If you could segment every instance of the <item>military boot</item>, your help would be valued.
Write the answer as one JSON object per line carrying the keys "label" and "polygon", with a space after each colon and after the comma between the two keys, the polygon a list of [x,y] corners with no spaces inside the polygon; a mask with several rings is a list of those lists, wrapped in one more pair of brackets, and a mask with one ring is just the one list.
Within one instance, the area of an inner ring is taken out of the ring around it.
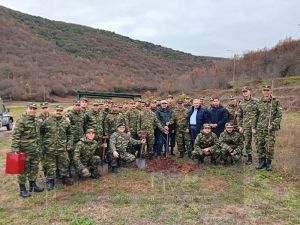
{"label": "military boot", "polygon": [[28,193],[24,184],[19,184],[20,192],[20,196],[24,198],[31,196],[30,195],[29,191]]}
{"label": "military boot", "polygon": [[192,152],[190,151],[188,151],[188,158],[190,158],[191,160],[192,156]]}
{"label": "military boot", "polygon": [[251,165],[252,163],[252,154],[248,154],[248,157],[246,162],[244,163],[247,165]]}
{"label": "military boot", "polygon": [[184,153],[185,152],[181,151],[179,157],[180,158],[184,158]]}
{"label": "military boot", "polygon": [[272,171],[272,163],[271,165],[272,161],[271,159],[267,159],[266,162],[266,170],[268,171]]}
{"label": "military boot", "polygon": [[73,182],[71,178],[64,176],[62,179],[62,184],[69,186],[73,185]]}
{"label": "military boot", "polygon": [[116,173],[115,174],[119,172],[119,170],[117,166],[112,166],[112,173]]}
{"label": "military boot", "polygon": [[204,155],[203,154],[199,156],[198,160],[198,164],[203,164],[204,162]]}
{"label": "military boot", "polygon": [[29,181],[30,186],[29,191],[30,192],[43,192],[44,190],[45,189],[38,186],[37,185],[35,181]]}
{"label": "military boot", "polygon": [[170,155],[175,156],[174,152],[174,148],[172,147],[171,146]]}
{"label": "military boot", "polygon": [[261,169],[265,167],[266,167],[266,162],[265,158],[261,158],[260,157],[259,162],[256,167],[256,169]]}
{"label": "military boot", "polygon": [[46,183],[48,191],[49,190],[50,191],[54,189],[54,179],[47,179]]}
{"label": "military boot", "polygon": [[211,164],[217,165],[217,163],[216,159],[212,156],[211,157],[211,161],[210,159]]}
{"label": "military boot", "polygon": [[90,177],[90,178],[95,179],[99,179],[100,178],[99,174],[95,171],[92,171]]}

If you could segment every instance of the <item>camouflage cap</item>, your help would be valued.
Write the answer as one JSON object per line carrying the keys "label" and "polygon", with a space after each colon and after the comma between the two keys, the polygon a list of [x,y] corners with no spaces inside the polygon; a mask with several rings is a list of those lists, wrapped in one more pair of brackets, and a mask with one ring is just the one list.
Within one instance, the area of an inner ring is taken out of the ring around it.
{"label": "camouflage cap", "polygon": [[168,97],[166,98],[172,98],[174,97],[170,94],[166,96]]}
{"label": "camouflage cap", "polygon": [[118,122],[116,125],[116,127],[125,126],[125,123],[121,122]]}
{"label": "camouflage cap", "polygon": [[96,106],[100,104],[100,100],[96,100],[93,102],[93,106]]}
{"label": "camouflage cap", "polygon": [[234,127],[232,123],[226,123],[225,126],[227,128],[233,128]]}
{"label": "camouflage cap", "polygon": [[43,109],[44,108],[48,108],[48,102],[44,102],[40,104],[41,108]]}
{"label": "camouflage cap", "polygon": [[95,130],[90,128],[91,129],[87,129],[85,133],[95,133]]}
{"label": "camouflage cap", "polygon": [[80,100],[75,100],[74,103],[74,105],[79,105],[80,107]]}
{"label": "camouflage cap", "polygon": [[33,108],[37,109],[37,107],[38,109],[37,104],[30,102],[27,104],[27,107]]}
{"label": "camouflage cap", "polygon": [[55,108],[55,110],[63,111],[64,109],[65,108],[61,105],[57,105]]}
{"label": "camouflage cap", "polygon": [[199,96],[201,97],[198,99],[203,100],[206,98],[204,96]]}
{"label": "camouflage cap", "polygon": [[151,103],[155,103],[156,105],[157,101],[158,100],[153,99],[152,101],[151,99]]}
{"label": "camouflage cap", "polygon": [[84,101],[88,102],[88,98],[84,97],[82,97],[81,96],[80,101]]}
{"label": "camouflage cap", "polygon": [[166,104],[169,103],[165,100],[161,100],[160,104],[161,103],[162,104]]}
{"label": "camouflage cap", "polygon": [[186,96],[185,99],[192,99],[188,96]]}
{"label": "camouflage cap", "polygon": [[148,102],[146,102],[145,105],[145,107],[150,107],[150,103]]}
{"label": "camouflage cap", "polygon": [[232,95],[228,98],[231,100],[235,100],[235,96]]}
{"label": "camouflage cap", "polygon": [[135,98],[135,102],[141,102],[142,101],[141,98],[137,98],[136,100]]}
{"label": "camouflage cap", "polygon": [[210,124],[206,123],[204,125],[203,123],[203,128],[211,128]]}
{"label": "camouflage cap", "polygon": [[183,104],[183,100],[179,99],[177,100],[177,104]]}
{"label": "camouflage cap", "polygon": [[270,90],[271,88],[271,86],[269,85],[263,85],[263,90]]}
{"label": "camouflage cap", "polygon": [[242,88],[242,92],[245,91],[251,91],[251,88],[249,86],[245,86]]}

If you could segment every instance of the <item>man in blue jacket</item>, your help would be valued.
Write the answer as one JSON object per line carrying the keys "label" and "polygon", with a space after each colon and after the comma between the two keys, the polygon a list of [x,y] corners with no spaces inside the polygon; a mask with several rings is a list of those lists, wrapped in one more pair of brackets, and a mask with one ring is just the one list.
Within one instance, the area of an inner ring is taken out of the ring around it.
{"label": "man in blue jacket", "polygon": [[197,136],[202,128],[204,123],[209,123],[208,113],[206,109],[207,108],[202,107],[201,104],[201,100],[199,99],[194,99],[193,101],[193,105],[191,109],[188,114],[189,130],[189,132],[191,136],[192,146],[194,146],[194,143]]}
{"label": "man in blue jacket", "polygon": [[[161,107],[157,109],[155,113],[160,123],[165,130],[168,131],[170,124],[171,126],[170,120],[172,115],[172,111],[168,106],[168,104],[166,100],[162,100],[161,103]],[[166,134],[161,131],[158,131],[157,150],[157,156],[161,156],[163,144],[164,145],[166,150],[164,154],[166,157],[166,151],[170,150],[168,149],[169,143],[166,143],[167,139],[169,142],[170,138],[170,134]]]}
{"label": "man in blue jacket", "polygon": [[219,97],[213,97],[212,107],[210,111],[209,112],[209,119],[211,124],[212,132],[216,134],[219,137],[222,132],[223,132],[225,128],[225,124],[227,123],[228,119],[228,113],[227,109],[223,107],[220,103],[220,101]]}

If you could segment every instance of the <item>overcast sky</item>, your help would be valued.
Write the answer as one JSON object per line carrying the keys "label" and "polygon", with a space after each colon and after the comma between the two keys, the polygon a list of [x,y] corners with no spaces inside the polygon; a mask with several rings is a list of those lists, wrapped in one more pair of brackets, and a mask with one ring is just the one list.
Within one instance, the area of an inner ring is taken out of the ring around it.
{"label": "overcast sky", "polygon": [[300,39],[300,0],[105,0],[0,0],[0,4],[6,7],[26,13],[43,17],[50,19],[80,24],[111,31],[136,39],[150,42],[196,55],[231,57],[235,54],[241,54],[251,50],[274,46],[279,40],[289,37]]}

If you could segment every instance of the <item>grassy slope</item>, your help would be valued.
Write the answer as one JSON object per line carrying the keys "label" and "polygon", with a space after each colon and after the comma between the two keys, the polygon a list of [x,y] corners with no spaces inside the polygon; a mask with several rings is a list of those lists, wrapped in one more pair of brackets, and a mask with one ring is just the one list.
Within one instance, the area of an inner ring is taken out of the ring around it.
{"label": "grassy slope", "polygon": [[[256,171],[253,166],[247,168],[241,164],[234,167],[213,166],[206,164],[204,168],[198,171],[187,173],[183,171],[178,173],[149,173],[132,168],[126,168],[117,176],[110,175],[99,181],[77,183],[69,189],[65,189],[59,183],[55,191],[35,195],[28,199],[21,199],[18,195],[18,190],[15,176],[3,174],[4,167],[5,151],[9,148],[10,142],[9,138],[5,141],[1,140],[0,149],[1,172],[0,179],[2,183],[0,214],[0,224],[40,224],[44,223],[69,224],[191,224],[299,224],[300,212],[300,200],[299,185],[296,178],[300,171],[283,170],[286,163],[293,167],[290,157],[284,158],[282,153],[289,154],[293,152],[297,154],[296,146],[297,140],[285,135],[287,130],[292,126],[300,126],[300,112],[284,114],[282,130],[278,134],[278,138],[274,172]],[[11,107],[12,113],[17,117],[23,110],[22,103],[18,103]],[[182,163],[187,163],[187,160],[178,160]],[[299,128],[295,134],[299,136]],[[4,136],[4,131],[1,131],[0,135]],[[293,154],[291,158],[297,158]],[[41,177],[38,183],[42,183]]]}

